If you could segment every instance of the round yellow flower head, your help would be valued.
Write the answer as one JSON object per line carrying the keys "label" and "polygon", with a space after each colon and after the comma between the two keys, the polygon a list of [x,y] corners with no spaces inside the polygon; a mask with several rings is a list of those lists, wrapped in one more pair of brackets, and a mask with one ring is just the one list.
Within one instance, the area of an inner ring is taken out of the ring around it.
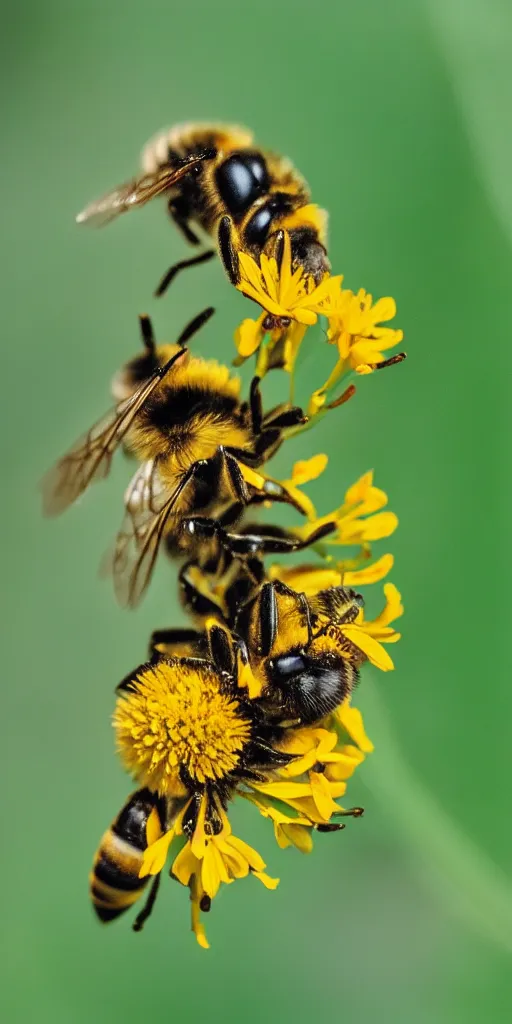
{"label": "round yellow flower head", "polygon": [[202,784],[219,780],[237,768],[241,754],[251,736],[251,723],[243,717],[239,702],[229,693],[224,690],[222,677],[210,665],[169,658],[154,665],[143,666],[137,676],[119,696],[114,716],[118,747],[125,766],[141,784],[159,792],[163,796],[178,796],[186,793],[185,780]]}

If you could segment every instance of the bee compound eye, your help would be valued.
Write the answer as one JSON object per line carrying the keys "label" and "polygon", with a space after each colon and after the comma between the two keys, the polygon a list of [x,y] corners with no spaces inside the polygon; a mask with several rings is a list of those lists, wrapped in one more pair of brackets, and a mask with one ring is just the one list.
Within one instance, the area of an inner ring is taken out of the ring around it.
{"label": "bee compound eye", "polygon": [[244,213],[260,195],[264,193],[269,187],[269,179],[265,162],[262,157],[257,154],[245,153],[232,153],[218,168],[216,174],[216,180],[220,195],[228,212],[234,215]]}
{"label": "bee compound eye", "polygon": [[261,207],[257,210],[249,221],[245,229],[245,240],[250,245],[264,246],[274,215],[273,209],[270,204]]}
{"label": "bee compound eye", "polygon": [[305,657],[299,654],[293,654],[289,655],[284,655],[276,659],[272,665],[274,676],[281,681],[285,681],[288,678],[294,677],[305,671],[306,665]]}

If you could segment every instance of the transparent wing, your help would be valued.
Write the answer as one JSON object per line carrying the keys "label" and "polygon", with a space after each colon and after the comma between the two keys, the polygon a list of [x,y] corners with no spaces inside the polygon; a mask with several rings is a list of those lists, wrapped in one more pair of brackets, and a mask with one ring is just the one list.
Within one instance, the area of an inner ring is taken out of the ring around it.
{"label": "transparent wing", "polygon": [[121,214],[143,205],[168,190],[196,166],[210,157],[211,153],[207,152],[194,156],[177,168],[163,167],[152,173],[147,173],[133,179],[115,188],[90,204],[75,217],[78,224],[86,223],[92,226],[102,226],[113,220]]}
{"label": "transparent wing", "polygon": [[126,436],[134,420],[141,408],[175,361],[181,357],[186,350],[175,355],[163,368],[159,368],[145,381],[139,386],[132,396],[122,401],[97,422],[45,476],[41,484],[44,514],[51,516],[58,515],[68,507],[84,492],[91,482],[104,478],[108,475],[113,455]]}
{"label": "transparent wing", "polygon": [[147,460],[137,471],[125,495],[125,516],[115,542],[111,563],[116,595],[120,605],[135,607],[141,599],[150,581],[159,548],[169,517],[173,512],[180,496],[193,475],[189,472],[170,494],[158,475],[158,460]]}

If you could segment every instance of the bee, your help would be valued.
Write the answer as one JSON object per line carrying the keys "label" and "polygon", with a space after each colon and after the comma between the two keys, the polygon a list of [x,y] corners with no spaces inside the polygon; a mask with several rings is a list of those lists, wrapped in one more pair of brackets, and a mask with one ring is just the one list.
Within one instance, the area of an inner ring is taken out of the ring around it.
{"label": "bee", "polygon": [[258,592],[235,617],[234,629],[244,640],[251,655],[251,666],[254,674],[263,681],[262,701],[267,721],[285,725],[312,725],[332,712],[350,696],[359,680],[359,666],[364,659],[361,653],[343,634],[343,626],[354,622],[364,604],[362,596],[351,589],[340,586],[318,592],[313,598],[297,592],[278,580],[263,583]]}
{"label": "bee", "polygon": [[188,652],[215,648],[220,665],[232,662],[233,654],[226,653],[234,648],[261,685],[261,696],[257,701],[267,726],[282,729],[314,724],[333,711],[351,694],[359,680],[359,667],[365,656],[343,634],[343,627],[354,622],[364,604],[362,596],[350,588],[336,586],[307,597],[278,580],[266,581],[263,564],[254,558],[249,564],[238,565],[230,575],[227,586],[210,588],[199,567],[189,564],[183,568],[180,579],[185,605],[209,630],[160,630],[153,633],[150,645],[151,654],[157,657],[172,651],[175,645],[186,643]]}
{"label": "bee", "polygon": [[[163,720],[167,728],[169,709],[165,705],[165,699],[170,693],[181,706],[175,713],[178,717],[193,714],[207,716],[196,720],[196,729],[206,727],[208,709],[197,709],[197,692],[204,689],[212,700],[222,697],[226,714],[233,730],[238,728],[239,740],[233,748],[234,756],[214,774],[203,774],[210,763],[212,737],[203,744],[197,742],[197,735],[192,731],[190,744],[186,730],[176,737],[176,729],[168,740],[175,753],[174,767],[153,765],[151,754],[148,763],[141,762],[141,755],[137,752],[138,768],[131,766],[143,787],[132,794],[100,841],[90,876],[90,894],[94,909],[101,922],[106,923],[116,919],[133,905],[143,894],[149,878],[140,876],[145,850],[168,831],[177,815],[183,810],[183,832],[189,839],[194,833],[202,800],[206,797],[205,828],[208,834],[217,835],[222,827],[218,808],[225,808],[237,785],[247,780],[263,781],[266,772],[290,763],[294,756],[274,748],[269,741],[270,734],[256,706],[244,697],[237,684],[237,661],[216,643],[208,644],[193,657],[177,655],[178,643],[169,657],[160,656],[132,671],[117,687],[119,716],[126,714],[122,707],[145,686],[153,684],[154,700],[147,703],[151,710],[146,726],[149,731],[158,700],[164,700]],[[160,876],[160,872],[154,876],[146,903],[132,926],[139,932],[152,911],[157,896]],[[182,651],[189,648],[185,637],[181,642]],[[130,733],[129,748],[135,746]],[[142,712],[135,710],[139,720]]]}
{"label": "bee", "polygon": [[[170,216],[190,245],[201,245],[200,240],[192,226],[198,227],[216,242],[216,247],[230,282],[236,286],[240,280],[237,252],[242,249],[258,260],[262,252],[273,256],[283,228],[289,231],[293,268],[301,267],[319,283],[330,267],[326,249],[327,213],[311,202],[308,184],[288,159],[257,147],[249,130],[233,125],[188,123],[174,127],[151,140],[143,150],[141,176],[113,190],[84,209],[76,218],[79,223],[104,224],[126,211],[143,205],[156,196],[165,195]],[[162,295],[180,270],[207,261],[215,255],[215,249],[209,249],[190,259],[180,261],[168,270],[156,290],[156,295]]]}
{"label": "bee", "polygon": [[176,552],[194,550],[207,531],[210,516],[219,519],[226,508],[242,509],[254,499],[295,502],[282,485],[254,471],[270,458],[280,446],[285,428],[306,421],[301,409],[285,405],[263,413],[258,377],[252,380],[249,403],[240,399],[240,379],[215,361],[192,356],[185,343],[214,312],[210,307],[189,323],[175,344],[157,346],[149,318],[140,318],[144,350],[115,376],[113,389],[118,401],[114,408],[88,431],[47,475],[42,484],[44,512],[52,516],[60,513],[75,501],[93,481],[107,477],[115,450],[122,447],[141,462],[125,494],[125,516],[115,543],[111,564],[117,596],[121,604],[136,606],[149,582],[163,535]]}

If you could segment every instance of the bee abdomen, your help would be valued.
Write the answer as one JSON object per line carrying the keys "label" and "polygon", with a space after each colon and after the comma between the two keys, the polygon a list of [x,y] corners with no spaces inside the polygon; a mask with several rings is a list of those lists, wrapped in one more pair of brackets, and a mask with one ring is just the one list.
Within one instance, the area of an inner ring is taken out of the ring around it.
{"label": "bee abdomen", "polygon": [[140,879],[139,874],[143,859],[143,852],[121,838],[110,829],[104,835],[94,862],[90,878],[90,892],[94,908],[101,921],[106,922],[114,919],[135,903],[142,893],[147,883],[148,878]]}
{"label": "bee abdomen", "polygon": [[99,919],[105,923],[118,917],[138,900],[147,884],[148,878],[140,879],[139,874],[143,861],[143,854],[148,845],[146,831],[147,822],[153,809],[157,807],[157,797],[146,788],[133,794],[111,826],[104,834],[95,857],[90,877],[90,894],[95,911]]}

